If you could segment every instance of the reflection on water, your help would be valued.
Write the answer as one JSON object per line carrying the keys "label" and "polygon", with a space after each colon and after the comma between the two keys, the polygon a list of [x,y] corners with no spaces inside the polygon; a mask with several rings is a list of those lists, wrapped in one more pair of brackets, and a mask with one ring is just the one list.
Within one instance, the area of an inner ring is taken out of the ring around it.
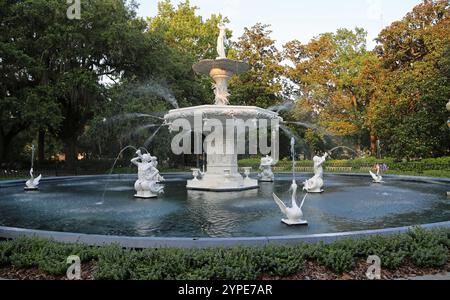
{"label": "reflection on water", "polygon": [[[340,176],[326,176],[325,181],[325,193],[309,195],[303,209],[305,217],[309,222],[309,227],[288,227],[280,223],[282,216],[272,197],[273,192],[278,194],[287,204],[290,200],[289,186],[291,178],[287,176],[278,179],[275,183],[261,183],[259,189],[240,192],[229,192],[219,193],[199,191],[186,191],[186,181],[172,179],[166,183],[165,194],[158,198],[144,201],[135,199],[133,187],[134,177],[108,180],[89,180],[61,183],[43,183],[39,192],[29,193],[23,192],[20,187],[0,189],[0,225],[35,229],[98,234],[140,236],[189,237],[226,237],[296,235],[393,227],[445,221],[450,220],[450,204],[446,196],[448,185],[392,181],[382,185],[374,185],[369,178],[355,178]],[[104,201],[101,203],[102,191],[98,187],[108,185]],[[299,183],[307,178],[298,178]]]}

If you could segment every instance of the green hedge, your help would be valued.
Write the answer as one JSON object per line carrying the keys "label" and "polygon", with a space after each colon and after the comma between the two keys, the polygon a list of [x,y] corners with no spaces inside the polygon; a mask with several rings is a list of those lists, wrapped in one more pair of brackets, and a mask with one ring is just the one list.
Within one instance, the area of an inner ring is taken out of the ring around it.
{"label": "green hedge", "polygon": [[375,236],[357,240],[345,239],[329,245],[320,244],[299,244],[295,246],[271,246],[255,248],[207,249],[203,250],[187,249],[148,249],[140,251],[123,249],[118,246],[90,247],[80,245],[56,243],[52,241],[34,238],[21,238],[14,240],[0,242],[0,267],[13,266],[20,268],[38,268],[44,272],[55,275],[64,275],[68,266],[65,261],[69,255],[79,255],[82,262],[97,261],[96,279],[118,280],[135,279],[157,279],[206,280],[210,279],[229,280],[250,280],[259,279],[264,275],[286,277],[300,273],[304,269],[306,261],[314,261],[337,273],[348,272],[354,269],[356,260],[360,258],[365,259],[371,255],[378,255],[382,262],[382,267],[394,270],[408,262],[418,267],[443,267],[449,259],[450,229],[439,229],[428,231],[417,228],[405,234],[389,236]]}
{"label": "green hedge", "polygon": [[[412,172],[416,174],[422,174],[428,171],[439,171],[450,172],[450,157],[441,157],[443,158],[429,159],[425,159],[418,161],[402,162],[396,161],[391,158],[380,159],[372,158],[349,160],[330,160],[326,162],[326,167],[350,167],[356,172],[362,169],[366,169],[371,167],[377,163],[384,163],[388,165],[390,172],[395,172],[399,173],[406,172]],[[244,159],[239,161],[239,167],[251,167],[255,170],[259,169],[260,163],[260,158],[252,158],[250,159]],[[292,170],[292,161],[286,160],[281,160],[276,166],[288,171]],[[303,161],[296,161],[296,167],[313,167],[313,162],[308,160]]]}

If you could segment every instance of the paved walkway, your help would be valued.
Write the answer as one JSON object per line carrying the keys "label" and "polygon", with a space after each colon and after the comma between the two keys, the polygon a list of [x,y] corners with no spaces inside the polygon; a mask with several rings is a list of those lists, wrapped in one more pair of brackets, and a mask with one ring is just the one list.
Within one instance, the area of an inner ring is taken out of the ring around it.
{"label": "paved walkway", "polygon": [[444,274],[429,275],[417,277],[413,277],[406,279],[409,280],[425,281],[431,280],[435,281],[442,280],[450,280],[450,273],[442,273]]}

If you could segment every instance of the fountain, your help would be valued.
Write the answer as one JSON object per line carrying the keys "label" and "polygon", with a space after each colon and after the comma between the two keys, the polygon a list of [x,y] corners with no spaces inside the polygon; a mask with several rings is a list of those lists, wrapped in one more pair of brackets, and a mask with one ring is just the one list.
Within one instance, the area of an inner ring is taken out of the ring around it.
{"label": "fountain", "polygon": [[326,153],[322,156],[320,156],[316,155],[313,159],[314,165],[314,176],[310,179],[304,182],[304,187],[303,189],[307,191],[309,193],[321,193],[325,191],[322,188],[324,184],[323,177],[323,165],[329,155],[330,154]]}
{"label": "fountain", "polygon": [[132,159],[131,162],[138,167],[138,179],[135,183],[135,188],[136,192],[135,197],[143,199],[156,198],[159,194],[163,193],[164,187],[157,183],[164,181],[164,178],[160,174],[157,168],[157,158],[152,156],[149,154],[142,154],[141,150],[139,150],[135,153],[139,156]]}
{"label": "fountain", "polygon": [[[222,126],[230,120],[237,121],[277,121],[276,126],[272,125],[272,134],[280,128],[293,137],[288,128],[278,126],[281,120],[276,112],[255,107],[235,106],[228,105],[228,82],[232,75],[247,71],[249,67],[246,63],[227,59],[224,47],[225,29],[222,25],[218,45],[218,59],[204,60],[192,66],[197,73],[210,75],[215,83],[215,104],[183,108],[174,107],[163,119],[163,123],[146,142],[150,143],[164,125],[173,131],[181,127],[177,122],[179,118],[192,127],[182,132],[189,133],[189,139],[203,136],[191,128],[213,123],[222,127],[222,137],[196,151],[198,155],[204,154],[202,168],[192,169],[192,175],[167,173],[164,185],[158,184],[165,179],[159,174],[157,159],[146,150],[128,146],[120,151],[108,176],[76,176],[47,181],[45,188],[41,193],[18,193],[23,187],[23,180],[0,182],[0,237],[8,238],[22,234],[50,237],[67,242],[72,241],[79,243],[88,241],[97,245],[113,241],[130,248],[177,246],[194,247],[208,245],[219,245],[227,247],[235,243],[252,244],[292,241],[308,241],[312,238],[337,239],[360,230],[355,236],[366,235],[368,229],[397,232],[399,227],[450,221],[450,206],[446,196],[449,180],[445,179],[397,176],[394,185],[384,185],[381,192],[378,185],[367,184],[367,174],[349,176],[337,174],[330,175],[328,179],[335,192],[314,195],[314,201],[308,202],[308,221],[304,220],[303,209],[308,193],[303,198],[302,203],[297,202],[298,187],[295,170],[296,138],[291,138],[292,174],[278,174],[273,183],[261,183],[258,190],[258,181],[250,177],[252,168],[245,168],[239,173],[237,158],[241,151],[236,142],[237,137],[227,135]],[[335,149],[347,147],[340,146],[314,159],[314,177],[304,183],[304,189],[310,192],[323,192],[323,164]],[[134,174],[113,176],[114,167],[126,149],[133,149],[137,156],[131,160],[138,170],[138,180]],[[287,225],[309,225],[301,230],[293,227],[277,226],[279,212],[274,209],[274,201],[285,216],[282,222]],[[274,178],[263,168],[272,166],[277,157],[273,154],[261,160],[262,174]],[[33,178],[34,147],[28,187],[36,189],[41,177]],[[129,201],[133,183],[137,198],[149,198],[160,197],[163,201]],[[160,119],[157,115],[131,114],[123,117]],[[105,187],[100,203],[98,188],[101,184]],[[279,198],[274,192],[290,190]],[[290,196],[291,204],[287,205],[281,200]],[[160,124],[149,124],[140,128],[152,128]],[[380,174],[384,171],[381,164]]]}
{"label": "fountain", "polygon": [[[171,132],[178,130],[174,123],[178,120],[184,120],[188,122],[191,128],[195,128],[197,135],[201,135],[206,124],[211,121],[223,128],[219,139],[205,146],[205,150],[207,157],[207,170],[200,179],[196,178],[187,182],[187,189],[191,190],[222,191],[238,191],[258,188],[258,181],[248,178],[244,179],[238,170],[238,146],[236,134],[231,137],[227,134],[226,129],[229,121],[235,122],[242,122],[264,120],[282,120],[276,112],[256,107],[244,106],[229,106],[229,100],[228,83],[231,77],[249,70],[249,65],[244,62],[227,59],[224,47],[225,29],[224,25],[219,25],[220,31],[217,47],[218,57],[214,59],[201,60],[192,67],[196,73],[209,75],[214,81],[215,105],[205,105],[171,110],[164,118]],[[201,132],[197,131],[200,126]]]}
{"label": "fountain", "polygon": [[34,170],[33,169],[34,165],[35,147],[36,146],[32,145],[32,156],[31,163],[30,174],[31,178],[27,181],[26,180],[26,185],[24,189],[26,191],[34,191],[38,190],[38,186],[41,179],[42,179],[42,175],[39,175],[39,176],[35,178],[33,174]]}
{"label": "fountain", "polygon": [[273,158],[269,156],[268,156],[261,158],[261,162],[260,169],[262,172],[258,175],[260,183],[261,182],[274,182],[275,177],[273,172],[272,169],[274,162]]}
{"label": "fountain", "polygon": [[295,173],[295,140],[293,137],[291,140],[291,153],[293,161],[293,177],[292,184],[290,190],[292,193],[291,199],[292,203],[292,207],[287,207],[281,199],[274,193],[273,194],[274,201],[275,201],[284,215],[286,215],[287,219],[282,219],[283,223],[289,226],[302,225],[308,225],[307,221],[303,220],[303,213],[302,208],[304,204],[308,194],[305,195],[300,206],[298,206],[297,201],[297,195],[298,185],[296,184]]}

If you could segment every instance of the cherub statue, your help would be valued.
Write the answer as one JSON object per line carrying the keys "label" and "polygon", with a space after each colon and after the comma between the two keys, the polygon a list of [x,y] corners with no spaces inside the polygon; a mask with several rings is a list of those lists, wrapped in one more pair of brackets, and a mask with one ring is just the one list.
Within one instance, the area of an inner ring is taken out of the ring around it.
{"label": "cherub statue", "polygon": [[324,184],[323,179],[323,165],[330,154],[326,153],[322,156],[320,156],[316,155],[313,159],[314,165],[314,177],[304,182],[304,187],[303,189],[307,191],[309,193],[321,193],[323,192],[322,188]]}
{"label": "cherub statue", "polygon": [[149,154],[142,154],[141,150],[139,150],[135,153],[139,156],[132,159],[131,162],[138,167],[138,179],[135,183],[135,189],[137,193],[134,197],[141,198],[152,198],[156,197],[163,192],[163,186],[158,185],[158,181],[159,182],[164,180],[160,174],[158,169],[156,168],[157,164],[157,158],[152,156]]}
{"label": "cherub statue", "polygon": [[258,179],[262,182],[273,182],[274,180],[274,174],[272,170],[272,166],[274,162],[273,158],[269,156],[266,156],[261,159],[260,169],[262,172],[260,173],[258,177],[261,179]]}

